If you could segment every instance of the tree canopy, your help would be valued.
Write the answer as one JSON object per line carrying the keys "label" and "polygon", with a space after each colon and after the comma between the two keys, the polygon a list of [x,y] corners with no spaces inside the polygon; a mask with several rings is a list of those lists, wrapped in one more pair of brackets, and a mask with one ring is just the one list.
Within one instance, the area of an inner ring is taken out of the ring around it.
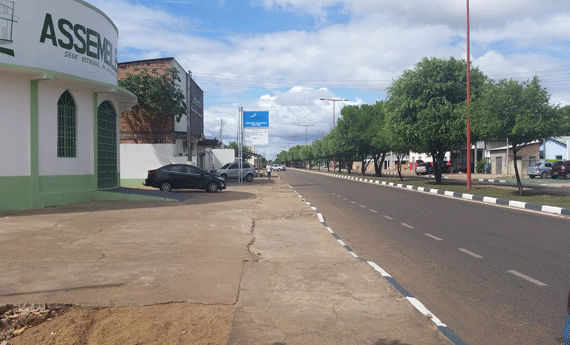
{"label": "tree canopy", "polygon": [[137,104],[133,107],[131,111],[123,112],[122,115],[130,129],[135,142],[152,143],[163,143],[167,137],[166,134],[173,131],[174,127],[174,120],[179,121],[186,113],[187,107],[184,101],[186,96],[175,83],[181,81],[178,74],[178,70],[174,68],[169,68],[160,73],[156,68],[149,73],[147,69],[135,70],[136,73],[128,73],[124,79],[118,81],[118,85],[130,91],[137,96]]}
{"label": "tree canopy", "polygon": [[535,77],[531,81],[521,82],[514,80],[502,80],[498,82],[491,81],[485,85],[480,98],[473,104],[472,113],[474,131],[478,132],[479,136],[486,139],[497,138],[507,139],[514,156],[514,166],[520,195],[523,191],[517,164],[517,153],[524,144],[560,134],[561,127],[560,114],[549,102],[549,94],[540,85],[539,79]]}
{"label": "tree canopy", "polygon": [[[430,59],[425,58],[417,64],[413,70],[406,70],[401,77],[394,81],[388,90],[386,125],[392,133],[400,139],[404,149],[408,151],[423,152],[429,153],[434,158],[434,173],[437,185],[442,183],[441,176],[444,156],[447,151],[458,149],[466,145],[466,125],[465,110],[467,90],[466,73],[466,61],[452,58],[445,60],[434,58]],[[476,99],[482,86],[488,78],[476,68],[471,68],[471,87],[472,99]]]}

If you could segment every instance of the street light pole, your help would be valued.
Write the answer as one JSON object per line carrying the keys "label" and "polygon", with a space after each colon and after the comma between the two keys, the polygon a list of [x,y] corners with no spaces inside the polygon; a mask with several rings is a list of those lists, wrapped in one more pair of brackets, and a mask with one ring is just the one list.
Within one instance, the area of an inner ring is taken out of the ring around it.
{"label": "street light pole", "polygon": [[470,116],[469,112],[470,102],[470,38],[469,7],[469,0],[466,0],[467,14],[467,24],[466,22],[467,30],[467,85],[467,98],[466,100],[468,116],[467,121],[467,126],[466,130],[467,134],[467,146],[466,150],[467,156],[467,185],[466,187],[469,191],[471,188],[471,154],[470,121]]}
{"label": "street light pole", "polygon": [[[335,118],[335,102],[339,101],[343,101],[344,102],[349,100],[345,99],[334,99],[324,98],[320,98],[320,100],[325,100],[334,102],[333,103],[333,128],[335,128],[336,121]],[[333,158],[333,172],[335,171],[336,167],[336,161],[334,156]]]}
{"label": "street light pole", "polygon": [[312,126],[314,126],[314,124],[311,124],[307,125],[297,125],[300,126],[305,127],[306,131],[306,147],[308,144],[308,136],[307,127]]}

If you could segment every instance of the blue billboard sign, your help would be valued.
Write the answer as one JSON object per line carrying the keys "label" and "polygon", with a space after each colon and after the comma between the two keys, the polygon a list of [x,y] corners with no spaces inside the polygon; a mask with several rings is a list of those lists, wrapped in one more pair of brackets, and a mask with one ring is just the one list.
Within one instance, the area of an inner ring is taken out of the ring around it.
{"label": "blue billboard sign", "polygon": [[269,127],[269,116],[268,111],[243,111],[243,127]]}

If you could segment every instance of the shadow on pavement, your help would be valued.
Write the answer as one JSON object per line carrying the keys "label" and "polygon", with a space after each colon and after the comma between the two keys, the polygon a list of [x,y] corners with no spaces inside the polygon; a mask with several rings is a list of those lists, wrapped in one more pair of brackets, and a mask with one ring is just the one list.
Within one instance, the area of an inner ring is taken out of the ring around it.
{"label": "shadow on pavement", "polygon": [[211,193],[201,190],[177,190],[166,193],[159,190],[150,189],[128,188],[122,187],[105,191],[105,193],[132,194],[151,197],[167,198],[172,199],[163,201],[159,200],[129,201],[131,200],[97,200],[42,208],[32,209],[0,211],[0,217],[9,217],[51,214],[73,213],[84,212],[93,212],[115,210],[161,207],[174,207],[188,205],[214,203],[250,199],[255,198],[255,194],[243,191],[231,190],[231,185],[228,189],[215,193]]}

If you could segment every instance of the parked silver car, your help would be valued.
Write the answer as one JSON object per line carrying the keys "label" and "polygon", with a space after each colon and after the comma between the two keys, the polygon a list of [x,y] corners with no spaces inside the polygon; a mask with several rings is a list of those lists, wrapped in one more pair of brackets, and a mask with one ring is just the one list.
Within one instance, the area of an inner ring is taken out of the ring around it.
{"label": "parked silver car", "polygon": [[551,171],[552,167],[552,163],[548,162],[536,162],[538,163],[534,163],[528,167],[527,173],[530,178],[535,178],[536,176],[540,176],[541,178],[545,178],[549,176],[550,176]]}
{"label": "parked silver car", "polygon": [[[218,176],[225,180],[232,179],[239,179],[239,163],[227,163],[219,169],[212,171]],[[247,163],[242,163],[242,179],[248,182],[252,182],[254,177],[255,172],[255,168],[251,166],[251,165]]]}

